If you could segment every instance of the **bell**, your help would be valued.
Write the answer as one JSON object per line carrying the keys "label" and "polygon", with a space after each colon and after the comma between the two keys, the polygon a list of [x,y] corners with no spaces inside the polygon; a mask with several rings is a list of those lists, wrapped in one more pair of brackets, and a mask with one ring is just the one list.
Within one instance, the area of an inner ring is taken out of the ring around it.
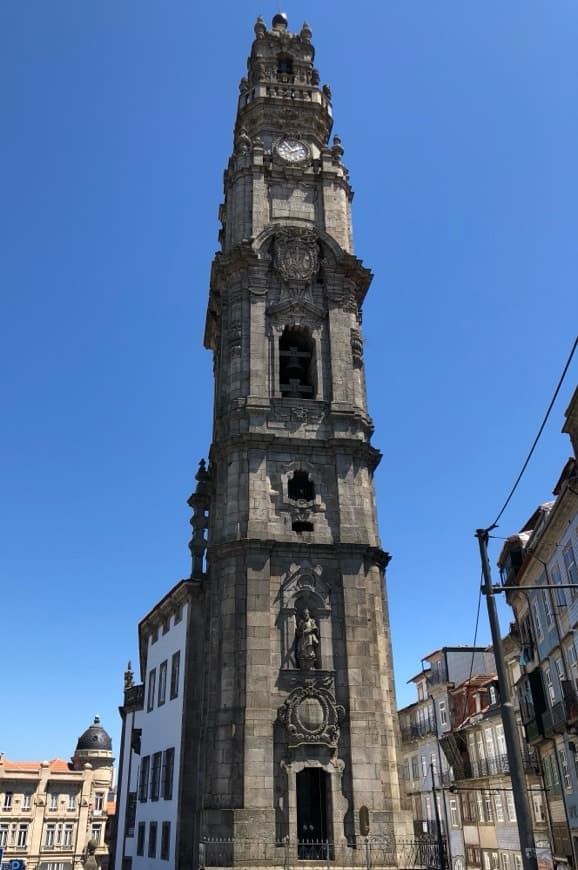
{"label": "bell", "polygon": [[295,348],[290,348],[290,354],[288,357],[285,369],[289,380],[293,379],[296,380],[301,380],[304,374],[304,370],[301,362],[300,361]]}

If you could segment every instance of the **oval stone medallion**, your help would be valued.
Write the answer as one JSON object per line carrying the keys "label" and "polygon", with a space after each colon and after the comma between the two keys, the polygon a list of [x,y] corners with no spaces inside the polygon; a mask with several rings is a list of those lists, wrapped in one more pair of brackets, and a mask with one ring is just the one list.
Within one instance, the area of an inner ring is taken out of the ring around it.
{"label": "oval stone medallion", "polygon": [[306,731],[313,732],[318,730],[324,723],[325,716],[323,706],[317,698],[311,697],[306,697],[300,703],[297,709],[298,718],[303,727]]}

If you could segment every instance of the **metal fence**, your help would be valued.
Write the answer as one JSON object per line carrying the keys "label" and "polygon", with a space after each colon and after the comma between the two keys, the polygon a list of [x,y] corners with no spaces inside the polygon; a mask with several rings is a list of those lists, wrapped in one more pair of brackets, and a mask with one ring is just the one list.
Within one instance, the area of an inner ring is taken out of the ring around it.
{"label": "metal fence", "polygon": [[376,870],[380,868],[431,868],[437,870],[441,867],[438,843],[425,838],[398,842],[384,838],[360,837],[357,846],[326,841],[292,841],[288,839],[276,842],[268,842],[255,839],[204,839],[199,846],[199,864],[200,868],[221,867],[267,867],[294,870],[298,868],[315,868],[331,870]]}

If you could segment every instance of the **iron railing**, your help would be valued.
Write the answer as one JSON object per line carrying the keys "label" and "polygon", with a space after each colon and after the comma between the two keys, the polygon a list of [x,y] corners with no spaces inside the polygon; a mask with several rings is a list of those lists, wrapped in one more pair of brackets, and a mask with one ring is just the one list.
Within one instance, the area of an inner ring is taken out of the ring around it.
{"label": "iron railing", "polygon": [[423,870],[438,870],[441,866],[439,844],[430,837],[425,837],[395,842],[393,838],[359,837],[355,845],[325,841],[307,840],[295,841],[288,838],[274,842],[252,839],[204,839],[199,846],[199,868],[240,866],[250,868],[282,868],[286,870],[297,870],[301,868],[310,868],[332,870],[380,870],[384,868],[417,868]]}

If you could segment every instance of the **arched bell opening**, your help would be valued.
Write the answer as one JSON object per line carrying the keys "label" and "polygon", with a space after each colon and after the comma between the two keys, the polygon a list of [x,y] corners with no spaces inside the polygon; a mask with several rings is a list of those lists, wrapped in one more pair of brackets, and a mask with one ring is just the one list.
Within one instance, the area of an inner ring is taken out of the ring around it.
{"label": "arched bell opening", "polygon": [[310,399],[315,398],[316,393],[314,371],[315,342],[306,327],[285,327],[279,341],[279,369],[280,381],[279,386],[282,397],[287,398],[300,398]]}

